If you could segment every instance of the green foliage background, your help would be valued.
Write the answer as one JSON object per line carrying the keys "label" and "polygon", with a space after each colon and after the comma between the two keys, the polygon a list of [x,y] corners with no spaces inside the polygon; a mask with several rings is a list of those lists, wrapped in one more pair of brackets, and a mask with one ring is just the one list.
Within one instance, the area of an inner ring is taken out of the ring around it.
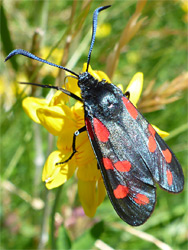
{"label": "green foliage background", "polygon": [[[30,62],[25,57],[17,56],[5,65],[1,59],[0,65],[1,79],[1,177],[1,245],[1,249],[51,249],[51,241],[48,237],[51,233],[51,209],[58,190],[48,192],[41,180],[42,165],[36,170],[36,148],[37,138],[36,131],[40,133],[39,137],[42,142],[42,155],[46,158],[49,153],[49,136],[46,130],[41,127],[37,128],[22,110],[21,103],[23,96],[15,92],[15,96],[8,96],[18,73],[28,74],[25,69]],[[187,249],[187,185],[182,193],[176,195],[170,194],[158,188],[157,193],[157,202],[155,210],[151,217],[144,225],[137,228],[137,236],[127,231],[128,226],[118,218],[107,197],[103,203],[98,209],[95,217],[91,219],[86,218],[82,213],[78,216],[73,216],[73,212],[80,209],[80,205],[76,191],[76,177],[67,182],[60,195],[56,210],[56,218],[55,231],[57,238],[56,249],[97,249],[95,240],[99,239],[114,249],[163,249],[147,239],[140,238],[139,231],[143,231],[157,238],[175,249]],[[113,83],[120,83],[127,85],[134,74],[138,71],[144,72],[144,89],[151,80],[156,79],[156,86],[172,80],[183,72],[187,70],[187,47],[185,13],[179,1],[148,1],[141,16],[148,16],[137,34],[129,43],[121,54],[119,63],[113,79]],[[58,48],[64,48],[66,37],[60,38],[68,31],[72,1],[16,1],[10,0],[1,2],[1,28],[2,59],[13,49],[20,48],[31,51],[34,33],[37,28],[43,31],[43,35],[37,37],[37,43],[41,49],[47,46],[51,48],[59,42]],[[89,40],[82,52],[79,53],[78,48],[91,28],[92,13],[98,7],[103,5],[112,4],[111,10],[102,12],[99,18],[99,22],[111,24],[111,33],[105,37],[96,39],[91,60],[91,68],[105,71],[106,59],[118,40],[123,29],[131,16],[135,12],[136,1],[91,1],[91,8],[82,28],[72,42],[69,49],[68,60],[78,54],[78,59],[71,69],[80,73],[83,64],[86,60],[89,47]],[[181,163],[185,174],[185,180],[187,184],[187,133],[186,129],[187,119],[187,93],[183,92],[179,100],[166,106],[161,110],[144,115],[150,122],[175,135],[169,139],[168,143]],[[54,83],[55,79],[50,75],[43,76],[41,68],[37,74],[37,82]],[[75,15],[78,21],[82,11],[82,1],[78,1],[75,11]],[[70,225],[62,222],[59,218],[64,218],[68,211],[74,222]],[[40,201],[45,203],[45,208],[40,209]],[[124,230],[118,228],[116,223],[124,226]],[[41,91],[39,95],[46,95],[47,91]],[[47,242],[41,238],[41,231],[43,237],[47,238]],[[75,193],[75,197],[71,203],[69,197],[74,197]],[[32,203],[35,201],[39,209]],[[36,197],[40,200],[32,200]],[[55,149],[52,145],[51,150]]]}

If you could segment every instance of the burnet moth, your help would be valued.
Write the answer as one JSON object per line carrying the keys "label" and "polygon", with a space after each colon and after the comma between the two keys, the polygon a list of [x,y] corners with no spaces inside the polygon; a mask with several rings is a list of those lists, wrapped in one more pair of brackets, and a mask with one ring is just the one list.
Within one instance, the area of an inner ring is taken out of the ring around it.
{"label": "burnet moth", "polygon": [[184,178],[182,169],[178,161],[172,151],[143,116],[139,112],[129,100],[130,93],[123,94],[121,90],[113,84],[109,83],[104,79],[100,82],[88,73],[88,69],[96,34],[97,22],[99,12],[110,7],[110,5],[96,9],[93,15],[93,29],[91,43],[88,55],[86,72],[78,74],[62,66],[57,65],[42,59],[22,49],[17,49],[11,52],[4,61],[6,61],[16,54],[19,54],[64,70],[69,72],[75,76],[78,80],[78,85],[81,90],[81,98],[70,92],[62,88],[56,86],[44,85],[33,83],[24,83],[47,88],[52,88],[58,90],[83,103],[83,107],[85,116],[85,126],[76,131],[73,136],[72,153],[66,161],[56,164],[63,164],[72,158],[76,152],[76,138],[82,132],[87,131],[89,139],[95,153],[108,195],[113,206],[120,218],[129,224],[135,226],[143,224],[149,217],[154,209],[156,201],[156,188],[155,183],[165,190],[172,193],[178,193],[183,190],[184,182]]}

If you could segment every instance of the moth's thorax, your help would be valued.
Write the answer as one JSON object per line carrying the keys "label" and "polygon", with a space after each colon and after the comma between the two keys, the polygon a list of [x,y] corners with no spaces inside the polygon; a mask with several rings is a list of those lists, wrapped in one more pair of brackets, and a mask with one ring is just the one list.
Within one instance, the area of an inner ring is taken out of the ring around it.
{"label": "moth's thorax", "polygon": [[105,117],[116,119],[118,115],[122,112],[123,107],[122,106],[122,98],[123,94],[121,90],[114,85],[110,83],[106,82],[106,80],[99,81],[92,76],[87,72],[83,72],[85,73],[80,74],[78,84],[81,90],[81,95],[83,99],[84,103],[85,112],[89,115],[93,116],[97,116],[97,115]]}

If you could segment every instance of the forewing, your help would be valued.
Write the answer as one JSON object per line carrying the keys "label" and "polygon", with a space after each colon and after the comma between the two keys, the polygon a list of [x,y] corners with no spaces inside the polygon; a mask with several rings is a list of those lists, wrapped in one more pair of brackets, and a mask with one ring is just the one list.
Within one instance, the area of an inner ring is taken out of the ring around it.
{"label": "forewing", "polygon": [[90,139],[100,167],[109,197],[115,209],[121,218],[128,223],[135,226],[144,223],[151,214],[154,208],[156,198],[154,181],[167,191],[176,193],[182,191],[184,180],[182,169],[175,156],[166,144],[147,121],[138,111],[127,98],[122,96],[123,110],[115,122],[110,116],[108,120],[101,116],[95,117],[86,117],[86,125]]}
{"label": "forewing", "polygon": [[105,185],[110,199],[116,211],[122,219],[131,225],[136,226],[143,224],[151,214],[154,208],[156,195],[154,183],[150,172],[145,163],[139,155],[135,146],[130,139],[128,134],[124,131],[119,123],[113,123],[109,121],[108,125],[108,129],[101,121],[96,118],[90,119],[86,117],[86,125],[90,139],[100,167]]}

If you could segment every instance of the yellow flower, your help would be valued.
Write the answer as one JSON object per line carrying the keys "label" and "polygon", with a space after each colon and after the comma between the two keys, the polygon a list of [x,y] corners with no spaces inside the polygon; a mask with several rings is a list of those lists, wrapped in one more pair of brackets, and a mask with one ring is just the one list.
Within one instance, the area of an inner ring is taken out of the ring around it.
{"label": "yellow flower", "polygon": [[188,4],[187,0],[181,0],[180,2],[182,10],[187,13],[188,13]]}
{"label": "yellow flower", "polygon": [[96,36],[97,38],[101,38],[101,39],[107,36],[111,33],[111,25],[108,23],[104,23],[100,25],[99,25],[97,29]]}
{"label": "yellow flower", "polygon": [[[71,108],[66,105],[68,99],[66,95],[60,91],[57,91],[51,100],[41,99],[32,97],[28,97],[23,100],[23,107],[28,116],[34,121],[44,126],[49,132],[58,137],[57,144],[57,150],[50,154],[44,166],[42,177],[42,180],[46,182],[46,188],[51,189],[57,187],[63,184],[72,177],[76,170],[78,181],[78,192],[80,200],[86,214],[91,217],[94,216],[97,208],[105,198],[106,193],[102,177],[100,171],[97,167],[97,161],[88,138],[87,132],[83,132],[77,137],[76,144],[76,153],[71,160],[63,164],[55,164],[58,163],[63,162],[68,159],[72,152],[73,133],[85,125],[83,108],[83,104],[77,101]],[[143,73],[137,73],[132,79],[126,90],[130,92],[130,99],[133,104],[136,105],[141,94],[143,85]],[[80,90],[77,84],[77,79],[68,76],[68,82],[66,88],[80,97]],[[110,84],[110,80],[104,72],[100,71],[96,71],[89,67],[89,73],[99,80],[106,79]],[[83,67],[83,72],[86,71],[86,63]],[[159,135],[163,132],[158,129]],[[118,86],[122,89],[121,85]]]}

